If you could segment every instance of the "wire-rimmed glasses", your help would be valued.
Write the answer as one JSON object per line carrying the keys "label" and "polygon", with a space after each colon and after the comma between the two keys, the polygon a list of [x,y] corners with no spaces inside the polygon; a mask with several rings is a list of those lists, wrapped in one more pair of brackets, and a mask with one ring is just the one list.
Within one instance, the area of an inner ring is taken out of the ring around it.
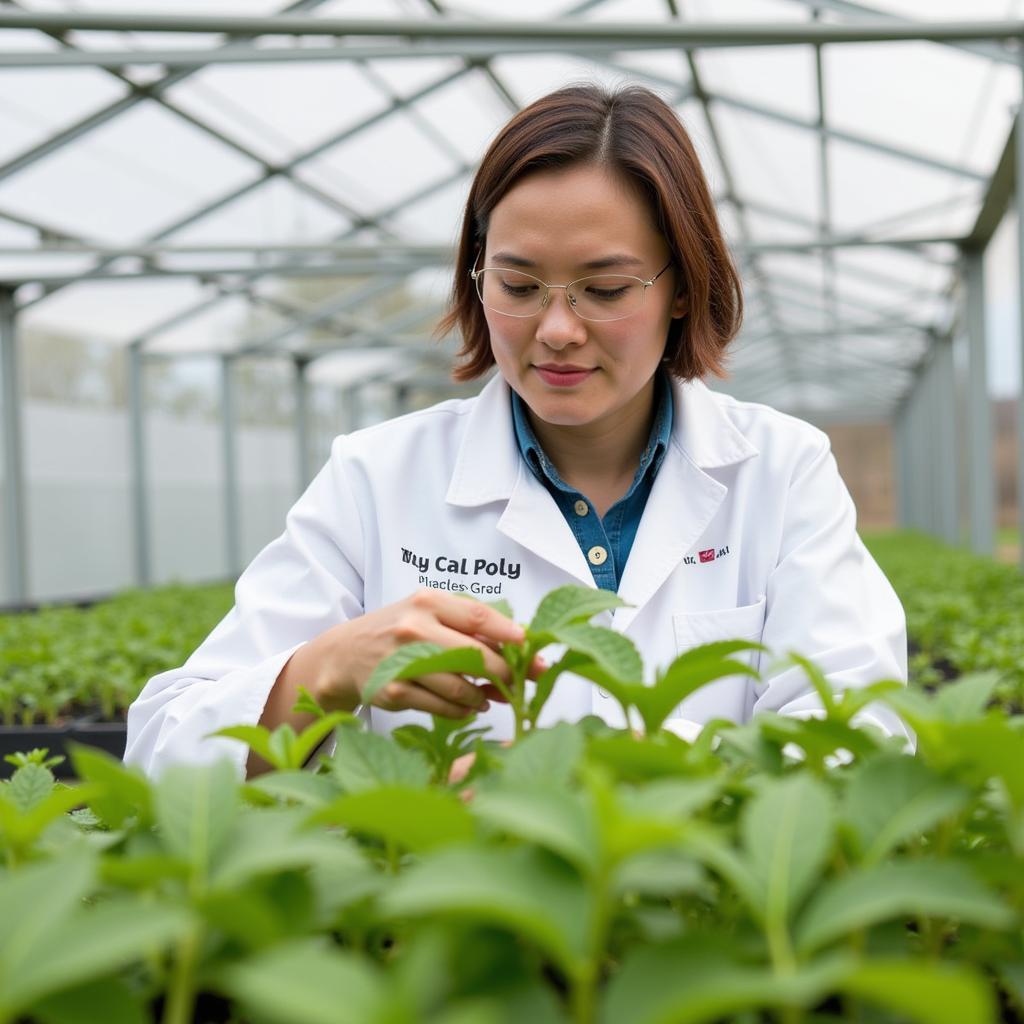
{"label": "wire-rimmed glasses", "polygon": [[470,272],[482,304],[490,310],[504,316],[527,318],[540,314],[549,304],[551,289],[564,288],[570,308],[583,320],[601,322],[621,320],[633,315],[642,308],[646,292],[672,264],[671,260],[656,274],[648,280],[630,275],[614,274],[601,274],[586,276],[563,285],[549,284],[525,272],[502,267],[473,268]]}

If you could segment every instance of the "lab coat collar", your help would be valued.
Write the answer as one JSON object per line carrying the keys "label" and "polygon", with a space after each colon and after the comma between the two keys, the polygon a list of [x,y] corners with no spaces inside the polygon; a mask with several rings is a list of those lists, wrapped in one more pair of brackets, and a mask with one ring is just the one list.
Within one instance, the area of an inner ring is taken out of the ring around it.
{"label": "lab coat collar", "polygon": [[[473,406],[458,454],[446,498],[450,505],[472,507],[510,498],[522,467],[512,424],[510,388],[500,375],[495,375],[485,386]],[[731,421],[707,386],[698,380],[683,382],[673,380],[674,395],[673,440],[693,464],[702,469],[716,469],[737,463],[759,454],[758,450]]]}
{"label": "lab coat collar", "polygon": [[673,426],[673,439],[693,464],[702,469],[716,469],[742,462],[760,454],[758,450],[730,420],[716,397],[701,380],[683,382],[674,380],[675,414]]}

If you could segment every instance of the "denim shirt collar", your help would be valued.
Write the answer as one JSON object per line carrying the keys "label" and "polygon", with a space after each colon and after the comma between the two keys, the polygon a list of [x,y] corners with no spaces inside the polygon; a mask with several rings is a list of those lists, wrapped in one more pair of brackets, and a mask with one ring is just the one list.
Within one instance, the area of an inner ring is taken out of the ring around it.
{"label": "denim shirt collar", "polygon": [[[672,390],[667,374],[660,369],[655,380],[656,394],[656,412],[649,437],[641,457],[628,497],[647,472],[656,475],[671,439],[674,412]],[[561,478],[553,464],[546,455],[529,422],[525,403],[513,389],[511,396],[514,431],[520,453],[537,478],[567,493],[576,493]]]}

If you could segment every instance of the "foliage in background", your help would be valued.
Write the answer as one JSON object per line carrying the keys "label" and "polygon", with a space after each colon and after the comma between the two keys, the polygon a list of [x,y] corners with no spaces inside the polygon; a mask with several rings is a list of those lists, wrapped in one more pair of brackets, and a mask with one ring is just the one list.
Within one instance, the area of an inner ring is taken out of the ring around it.
{"label": "foliage in background", "polygon": [[865,543],[892,583],[906,610],[911,649],[910,664],[911,682],[930,689],[948,679],[970,672],[993,670],[999,677],[994,700],[1012,713],[1024,713],[1024,576],[1017,567],[1003,564],[945,544],[923,533],[903,531],[864,536]]}
{"label": "foliage in background", "polygon": [[157,673],[181,665],[231,606],[234,592],[229,585],[208,586],[172,586],[146,591],[129,591],[89,608],[53,607],[35,613],[0,616],[0,724],[54,723],[63,718],[96,715],[105,721],[120,718],[148,678]]}
{"label": "foliage in background", "polygon": [[[274,772],[241,784],[229,764],[171,767],[155,782],[88,747],[72,752],[81,783],[76,789],[55,785],[42,752],[25,757],[11,782],[0,788],[0,902],[10,923],[0,937],[0,1024],[23,1020],[41,1024],[241,1021],[257,1024],[678,1024],[731,1021],[981,1024],[1024,1020],[1024,721],[986,709],[993,677],[971,676],[930,695],[889,683],[833,696],[812,664],[803,664],[823,700],[826,717],[804,721],[766,714],[745,725],[712,721],[692,745],[659,727],[679,698],[745,666],[728,656],[745,644],[714,644],[685,654],[641,688],[639,659],[617,635],[590,625],[592,591],[561,587],[538,611],[527,636],[577,629],[582,645],[566,651],[573,670],[613,689],[646,735],[591,719],[541,730],[527,729],[511,748],[475,737],[473,720],[373,735],[354,716],[318,713],[309,735],[250,728],[245,737],[275,764]],[[855,724],[855,711],[874,696],[895,708],[917,730],[920,756],[906,757],[899,741]],[[340,726],[337,749],[311,772],[295,770],[329,726]],[[471,745],[477,754],[468,778],[450,782],[451,756]],[[423,657],[459,659],[461,652],[406,652],[406,667]],[[505,654],[514,666],[525,659],[530,640]],[[535,700],[527,684],[522,708]]]}
{"label": "foliage in background", "polygon": [[[88,609],[51,609],[32,615],[0,616],[0,724],[50,721],[92,712],[107,720],[121,716],[149,677],[182,664],[231,606],[232,588],[226,586],[168,587],[145,592],[130,591]],[[906,609],[911,647],[911,682],[927,689],[963,673],[992,670],[1000,675],[993,699],[1008,711],[1024,712],[1024,578],[1015,567],[998,564],[916,532],[866,534],[865,542],[893,584]]]}

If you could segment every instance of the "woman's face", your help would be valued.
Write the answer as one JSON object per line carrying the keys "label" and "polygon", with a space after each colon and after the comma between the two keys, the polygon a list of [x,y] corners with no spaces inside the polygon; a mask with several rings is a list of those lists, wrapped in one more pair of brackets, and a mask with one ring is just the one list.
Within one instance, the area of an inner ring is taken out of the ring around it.
{"label": "woman's face", "polygon": [[[552,289],[547,307],[532,317],[516,318],[485,309],[492,350],[499,371],[542,423],[567,427],[612,427],[648,413],[652,402],[654,375],[662,356],[671,319],[686,313],[685,299],[674,294],[675,276],[671,267],[648,289],[640,310],[625,319],[601,322],[583,320],[571,309],[564,289]],[[650,211],[640,196],[610,170],[593,164],[532,173],[511,188],[491,212],[485,252],[479,265],[522,270],[550,284],[564,284],[593,274],[622,274],[650,280],[669,262],[670,248],[652,222]]]}

